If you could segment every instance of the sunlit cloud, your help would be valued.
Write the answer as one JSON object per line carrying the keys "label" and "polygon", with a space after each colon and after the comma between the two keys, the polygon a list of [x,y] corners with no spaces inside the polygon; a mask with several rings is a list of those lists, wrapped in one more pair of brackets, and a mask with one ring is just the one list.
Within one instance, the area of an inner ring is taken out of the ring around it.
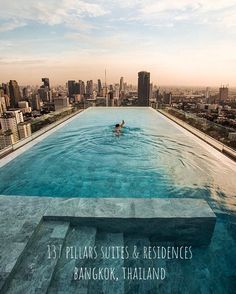
{"label": "sunlit cloud", "polygon": [[103,73],[105,66],[108,70],[110,82],[116,82],[121,74],[125,76],[132,82],[137,82],[137,71],[142,69],[151,70],[153,82],[165,84],[212,84],[217,85],[222,82],[236,84],[234,70],[236,66],[235,54],[236,40],[236,4],[235,0],[204,1],[180,0],[176,1],[168,0],[77,0],[41,0],[37,1],[19,0],[4,1],[0,0],[1,13],[0,18],[0,63],[1,67],[0,81],[11,78],[12,74],[23,82],[28,81],[34,83],[47,73],[57,81],[63,82],[71,78],[80,79],[98,78]]}
{"label": "sunlit cloud", "polygon": [[0,1],[1,7],[1,18],[14,21],[20,25],[20,20],[25,22],[30,21],[40,22],[39,23],[51,25],[64,24],[72,24],[75,18],[80,19],[88,17],[96,17],[101,16],[107,13],[107,11],[97,4],[86,2],[88,1],[66,0],[61,1],[53,0],[30,1],[26,0],[14,0],[8,1],[2,0]]}

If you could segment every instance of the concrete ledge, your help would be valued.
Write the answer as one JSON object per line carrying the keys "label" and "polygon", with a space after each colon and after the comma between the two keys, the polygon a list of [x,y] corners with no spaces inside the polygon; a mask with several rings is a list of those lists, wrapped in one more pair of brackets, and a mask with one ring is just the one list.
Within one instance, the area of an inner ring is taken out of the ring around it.
{"label": "concrete ledge", "polygon": [[[145,218],[150,219],[158,217],[159,218],[171,218],[175,217],[180,218],[189,218],[198,217],[202,218],[207,217],[211,217],[216,218],[214,213],[205,200],[188,198],[94,198],[52,198],[44,216],[83,217],[95,217],[97,218],[102,217],[107,218],[111,217],[116,218],[134,218],[141,219]],[[46,199],[43,196],[42,199]]]}
{"label": "concrete ledge", "polygon": [[[197,246],[209,244],[215,227],[216,217],[214,213],[205,200],[185,198],[125,198],[63,198],[16,196],[0,196],[0,236],[7,238],[10,243],[19,242],[17,236],[21,232],[21,238],[25,243],[29,239],[37,225],[42,218],[53,220],[69,221],[72,223],[78,223],[95,226],[101,230],[121,231],[125,233],[133,234],[148,235],[154,240],[168,240],[182,243],[187,242]],[[32,223],[29,234],[20,228],[26,223]]]}
{"label": "concrete ledge", "polygon": [[158,198],[144,199],[122,198],[85,198],[87,199],[80,198],[78,199],[69,199],[59,203],[56,207],[52,205],[48,208],[44,215],[44,219],[53,220],[69,221],[73,224],[78,224],[95,227],[100,230],[109,231],[114,233],[121,232],[129,234],[140,234],[151,237],[152,241],[170,241],[181,244],[190,244],[194,246],[204,246],[209,244],[214,230],[216,220],[216,216],[209,206],[206,201],[199,199],[162,199]]}

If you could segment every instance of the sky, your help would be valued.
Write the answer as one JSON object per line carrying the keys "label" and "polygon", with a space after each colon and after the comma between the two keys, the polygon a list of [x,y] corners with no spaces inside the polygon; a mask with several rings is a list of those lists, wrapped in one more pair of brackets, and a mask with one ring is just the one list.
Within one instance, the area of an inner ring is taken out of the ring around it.
{"label": "sky", "polygon": [[53,85],[62,84],[71,79],[80,80],[96,79],[101,78],[104,82],[104,72],[106,67],[108,84],[118,82],[120,77],[124,76],[126,82],[136,84],[138,71],[145,70],[151,72],[151,79],[153,83],[158,85],[201,86],[219,86],[223,84],[236,87],[236,0],[119,0],[37,0],[0,0],[0,82],[6,82],[14,78],[21,84],[40,84],[42,77],[49,77]]}

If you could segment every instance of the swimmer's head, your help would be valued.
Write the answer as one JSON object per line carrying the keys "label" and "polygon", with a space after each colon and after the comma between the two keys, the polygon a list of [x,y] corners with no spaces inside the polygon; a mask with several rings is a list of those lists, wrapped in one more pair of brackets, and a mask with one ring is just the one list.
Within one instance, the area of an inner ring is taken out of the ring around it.
{"label": "swimmer's head", "polygon": [[116,124],[115,126],[117,129],[120,125],[121,124]]}

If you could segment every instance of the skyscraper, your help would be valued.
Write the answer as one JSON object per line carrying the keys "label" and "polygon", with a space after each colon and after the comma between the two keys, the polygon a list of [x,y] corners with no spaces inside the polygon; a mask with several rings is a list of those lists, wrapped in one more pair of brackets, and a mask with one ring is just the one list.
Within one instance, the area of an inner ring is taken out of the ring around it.
{"label": "skyscraper", "polygon": [[5,98],[6,97],[1,97],[0,95],[0,115],[7,111],[6,103]]}
{"label": "skyscraper", "polygon": [[51,93],[50,88],[49,79],[47,78],[42,78],[43,85],[42,85],[38,91],[39,95],[40,95],[40,99],[44,102],[48,102],[52,101],[52,91]]}
{"label": "skyscraper", "polygon": [[68,90],[68,94],[69,98],[72,98],[74,94],[75,81],[73,80],[69,80],[67,83]]}
{"label": "skyscraper", "polygon": [[98,96],[102,96],[102,84],[100,79],[98,79]]}
{"label": "skyscraper", "polygon": [[3,89],[5,95],[6,95],[10,96],[9,85],[10,84],[7,84],[3,83],[1,88]]}
{"label": "skyscraper", "polygon": [[150,88],[149,95],[149,99],[152,99],[153,97],[153,85],[154,84],[150,83]]}
{"label": "skyscraper", "polygon": [[43,82],[45,89],[47,87],[49,91],[50,89],[50,85],[49,78],[42,78],[42,82]]}
{"label": "skyscraper", "polygon": [[88,95],[92,95],[93,93],[93,82],[94,81],[90,80],[88,82],[87,80],[86,91],[87,96]]}
{"label": "skyscraper", "polygon": [[38,89],[38,93],[40,97],[40,99],[44,102],[48,102],[52,99],[49,98],[51,97],[50,94],[51,94],[49,90],[47,89],[49,88],[44,88],[43,86]]}
{"label": "skyscraper", "polygon": [[30,95],[30,92],[28,87],[24,87],[22,91],[23,97],[24,100],[28,99]]}
{"label": "skyscraper", "polygon": [[80,89],[80,95],[84,95],[85,93],[85,85],[84,81],[80,80],[79,79]]}
{"label": "skyscraper", "polygon": [[18,107],[18,103],[21,99],[20,89],[17,82],[14,80],[10,80],[9,86],[10,98],[10,106],[14,108],[14,107]]}
{"label": "skyscraper", "polygon": [[40,111],[41,109],[41,105],[40,96],[37,94],[33,94],[32,99],[32,109],[35,110]]}
{"label": "skyscraper", "polygon": [[149,106],[150,82],[150,73],[145,71],[143,71],[138,73],[138,106]]}
{"label": "skyscraper", "polygon": [[120,79],[120,85],[119,90],[120,92],[124,91],[124,79],[122,76]]}
{"label": "skyscraper", "polygon": [[220,86],[219,93],[219,100],[222,101],[226,101],[228,98],[228,87],[222,86],[221,88]]}

